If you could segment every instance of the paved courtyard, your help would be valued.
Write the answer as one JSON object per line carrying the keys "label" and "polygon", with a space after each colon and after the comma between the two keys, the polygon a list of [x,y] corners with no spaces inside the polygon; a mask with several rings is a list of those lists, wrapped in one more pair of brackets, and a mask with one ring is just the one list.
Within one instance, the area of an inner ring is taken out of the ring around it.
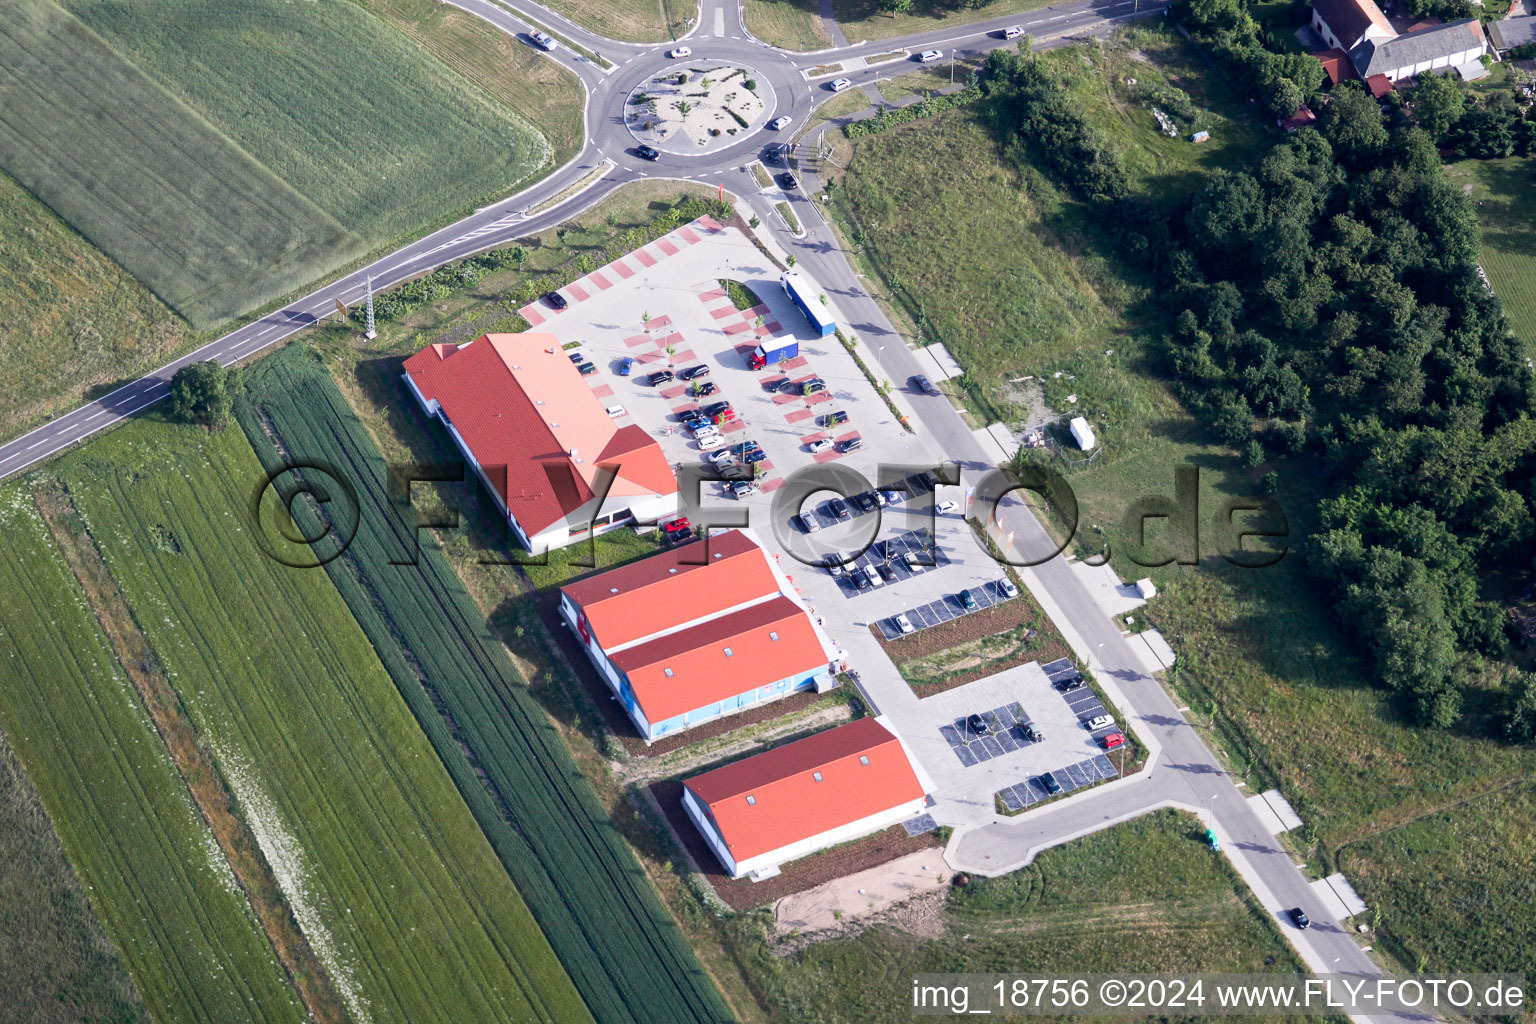
{"label": "paved courtyard", "polygon": [[[994,796],[1039,775],[1092,761],[1101,751],[1076,710],[1035,663],[1022,666],[919,700],[870,631],[899,613],[917,614],[941,604],[951,616],[965,613],[957,594],[970,588],[994,603],[1004,571],[975,539],[961,509],[938,515],[936,504],[965,501],[964,488],[941,484],[934,492],[912,484],[910,473],[944,461],[922,437],[906,432],[836,337],[818,338],[779,283],[779,272],[743,232],[704,217],[561,289],[571,304],[559,312],[538,301],[520,311],[536,329],[553,331],[599,367],[588,383],[620,422],[636,422],[656,438],[676,467],[702,466],[705,454],[680,424],[702,404],[728,400],[740,419],[722,429],[729,442],[755,441],[767,455],[760,493],[737,500],[719,483],[704,483],[695,523],[750,526],[776,556],[796,587],[859,672],[863,686],[934,782],[932,816],[941,825],[994,821]],[[832,492],[807,490],[799,507],[786,504],[785,480],[797,470],[816,466],[854,472],[857,489],[905,480],[910,486],[888,507],[863,512],[851,501],[849,518],[840,521],[823,507]],[[1036,743],[1018,743],[967,764],[944,731],[968,715],[1017,706],[1045,738]],[[820,565],[826,552],[837,552],[852,565],[902,561],[932,537],[936,563],[916,572],[893,566],[895,580],[859,591]],[[746,354],[765,337],[796,336],[800,353],[785,365],[749,370]],[[716,392],[696,402],[680,380],[651,387],[644,377],[659,368],[679,370],[704,364]],[[814,377],[827,382],[827,391],[805,398],[768,389],[764,383]],[[809,452],[808,443],[830,435],[835,441],[858,435],[864,446],[853,453]],[[761,301],[756,307],[738,311],[720,282],[723,277],[744,283]],[[817,513],[820,528],[810,534],[789,520],[802,511]],[[846,422],[829,431],[819,419],[832,410],[848,413]],[[634,360],[630,376],[618,373],[625,360]]]}

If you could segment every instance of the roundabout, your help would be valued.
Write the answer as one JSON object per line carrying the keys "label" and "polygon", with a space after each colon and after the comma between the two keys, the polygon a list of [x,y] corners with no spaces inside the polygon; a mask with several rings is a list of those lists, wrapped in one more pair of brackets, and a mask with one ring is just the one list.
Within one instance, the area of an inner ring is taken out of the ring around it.
{"label": "roundabout", "polygon": [[727,147],[759,129],[777,103],[771,85],[754,67],[724,58],[682,62],[650,75],[633,88],[625,98],[624,123],[636,141],[679,155],[707,154]]}

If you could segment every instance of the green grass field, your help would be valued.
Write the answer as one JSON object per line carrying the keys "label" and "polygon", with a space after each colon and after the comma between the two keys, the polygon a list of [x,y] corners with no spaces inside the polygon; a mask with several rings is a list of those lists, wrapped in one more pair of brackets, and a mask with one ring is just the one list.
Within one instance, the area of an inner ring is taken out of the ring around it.
{"label": "green grass field", "polygon": [[88,238],[199,328],[211,326],[311,281],[339,263],[510,188],[548,160],[549,146],[527,123],[385,23],[350,4],[286,4],[265,0],[231,9],[196,0],[160,5],[152,19],[112,0],[74,0],[67,8],[38,0],[8,7],[0,26],[0,95],[9,115],[0,135],[0,163]]}
{"label": "green grass field", "polygon": [[686,19],[697,17],[697,7],[686,0],[550,0],[548,7],[606,38],[638,42],[654,42],[672,40],[687,31]]}
{"label": "green grass field", "polygon": [[[416,536],[393,512],[381,454],[312,350],[294,346],[260,364],[253,373],[251,403],[241,409],[241,422],[265,464],[275,470],[284,465],[269,429],[292,457],[324,459],[356,487],[363,509],[357,534],[344,556],[328,563],[327,570],[415,714],[593,1014],[599,1021],[666,1020],[677,1024],[714,1022],[731,1016],[615,827],[595,798],[514,664],[488,631],[486,617],[474,604],[450,564],[430,543],[422,543],[411,570],[394,563],[412,559]],[[298,511],[308,531],[317,525],[301,503]]]}
{"label": "green grass field", "polygon": [[150,640],[277,876],[297,919],[355,1020],[414,1022],[510,1019],[564,1022],[588,1017],[576,991],[325,573],[290,569],[265,556],[252,540],[246,505],[264,475],[240,430],[210,436],[200,429],[143,421],[96,442],[58,467],[132,610]]}
{"label": "green grass field", "polygon": [[1166,810],[1045,852],[1027,868],[997,879],[980,879],[943,897],[935,915],[916,932],[880,925],[854,938],[824,942],[787,957],[768,955],[760,918],[738,918],[727,925],[742,957],[749,960],[771,1020],[910,1021],[910,977],[917,973],[1030,973],[1218,971],[1255,972],[1296,969],[1293,954],[1269,922],[1252,908],[1249,897],[1219,856],[1201,846],[1199,829],[1191,818]]}
{"label": "green grass field", "polygon": [[795,51],[808,52],[826,49],[833,43],[819,15],[818,0],[746,0],[743,6],[744,19],[748,30],[755,37],[772,45]]}
{"label": "green grass field", "polygon": [[78,585],[62,564],[23,484],[0,489],[0,522],[7,542],[0,546],[0,619],[6,643],[7,685],[0,687],[0,722],[36,788],[106,930],[114,939],[152,1018],[161,1024],[199,1024],[210,1020],[264,1024],[289,1024],[303,1017],[302,1009],[207,828],[90,613]]}
{"label": "green grass field", "polygon": [[68,861],[34,787],[4,736],[0,733],[0,935],[7,937],[0,949],[0,1003],[5,1019],[50,1024],[86,1024],[93,1021],[139,1024],[149,1018],[117,952],[92,909],[80,880]]}
{"label": "green grass field", "polygon": [[1482,265],[1503,305],[1512,327],[1536,355],[1536,158],[1527,157],[1488,161],[1467,160],[1450,167],[1450,178],[1467,190],[1478,205],[1478,215],[1482,230]]}
{"label": "green grass field", "polygon": [[1527,913],[1536,900],[1536,854],[1530,841],[1530,824],[1536,820],[1536,785],[1527,780],[1452,810],[1422,818],[1390,832],[1356,842],[1339,851],[1339,865],[1364,892],[1392,892],[1391,904],[1383,910],[1379,926],[1384,942],[1407,970],[1452,970],[1536,973],[1536,942]]}
{"label": "green grass field", "polygon": [[152,294],[34,198],[12,178],[0,172],[0,275],[6,282],[0,297],[0,438],[17,433],[79,401],[83,393],[104,390],[134,373],[157,366],[188,342],[190,334],[184,322]]}
{"label": "green grass field", "polygon": [[[1114,348],[1120,362],[1140,356],[1138,303],[1146,294],[1146,283],[1119,263],[1092,212],[1065,198],[1031,166],[1005,161],[979,107],[966,107],[855,141],[833,208],[842,234],[858,245],[902,327],[927,341],[944,341],[968,371],[965,398],[984,421],[1011,410],[1002,378],[1070,371],[1069,361]],[[1050,52],[1042,57],[1064,72],[1075,100],[1122,152],[1128,172],[1139,186],[1168,196],[1192,188],[1207,169],[1240,162],[1252,153],[1260,127],[1239,101],[1208,81],[1188,45],[1159,30],[1128,30],[1103,50],[1078,47]],[[1186,90],[1200,111],[1197,123],[1213,132],[1213,142],[1198,146],[1159,134],[1146,104],[1132,99],[1124,82],[1134,76],[1143,87],[1166,84]],[[915,146],[932,159],[911,160]]]}

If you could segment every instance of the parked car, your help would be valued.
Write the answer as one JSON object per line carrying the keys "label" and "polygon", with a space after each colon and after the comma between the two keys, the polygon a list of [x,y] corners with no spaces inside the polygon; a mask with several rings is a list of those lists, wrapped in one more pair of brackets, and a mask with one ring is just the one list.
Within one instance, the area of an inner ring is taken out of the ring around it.
{"label": "parked car", "polygon": [[714,417],[731,410],[732,407],[728,401],[721,401],[705,406],[702,410],[705,416]]}
{"label": "parked car", "polygon": [[1043,740],[1043,733],[1037,730],[1032,724],[1024,723],[1018,726],[1021,738],[1027,742],[1034,743]]}
{"label": "parked car", "polygon": [[639,157],[649,161],[654,161],[658,160],[661,154],[659,150],[649,145],[642,144],[637,147],[636,152]]}
{"label": "parked car", "polygon": [[932,383],[930,379],[923,375],[914,375],[910,380],[910,384],[913,389],[922,393],[933,395],[937,395],[941,394],[938,388]]}
{"label": "parked car", "polygon": [[675,380],[675,374],[669,370],[661,370],[649,374],[646,378],[647,383],[651,386],[655,387]]}
{"label": "parked car", "polygon": [[807,450],[813,454],[818,454],[832,448],[835,442],[828,438],[822,438],[807,443]]}
{"label": "parked car", "polygon": [[708,451],[719,448],[726,443],[725,438],[717,433],[710,435],[703,435],[698,437],[696,442],[698,447],[701,451]]}
{"label": "parked car", "polygon": [[939,479],[931,472],[926,471],[918,475],[918,480],[922,489],[927,492],[934,492],[939,484]]}
{"label": "parked car", "polygon": [[696,381],[693,385],[693,393],[695,397],[708,397],[718,393],[718,388],[712,381]]}
{"label": "parked car", "polygon": [[903,635],[914,633],[915,630],[908,616],[904,613],[899,613],[892,619],[899,633]]}
{"label": "parked car", "polygon": [[718,428],[706,421],[693,427],[691,432],[696,439],[714,436],[719,436],[721,432]]}
{"label": "parked car", "polygon": [[690,56],[692,51],[690,47],[684,46],[682,47],[677,47],[667,52],[668,58],[675,59],[680,59]]}
{"label": "parked car", "polygon": [[968,611],[972,611],[977,610],[979,606],[975,596],[969,588],[958,593],[957,597],[964,608]]}
{"label": "parked car", "polygon": [[624,357],[618,364],[617,372],[619,376],[627,377],[631,375],[635,362],[634,357]]}
{"label": "parked car", "polygon": [[750,467],[733,462],[717,468],[717,474],[722,480],[730,482],[743,481],[751,481],[755,479],[755,473]]}
{"label": "parked car", "polygon": [[708,461],[717,466],[724,466],[736,462],[737,460],[735,453],[729,450],[723,450],[716,452],[708,457]]}
{"label": "parked car", "polygon": [[695,379],[710,374],[710,367],[706,364],[700,364],[683,370],[678,373],[679,380],[691,381]]}
{"label": "parked car", "polygon": [[712,422],[721,426],[736,421],[738,417],[737,413],[732,409],[726,409],[711,416]]}
{"label": "parked car", "polygon": [[1018,589],[1011,579],[1006,577],[998,581],[997,588],[1005,598],[1010,599],[1016,598],[1019,593]]}
{"label": "parked car", "polygon": [[884,492],[878,490],[870,492],[872,497],[875,502],[877,507],[883,508],[890,504],[889,500]]}
{"label": "parked car", "polygon": [[775,388],[779,393],[788,394],[802,394],[802,382],[786,379],[776,384]]}
{"label": "parked car", "polygon": [[788,116],[781,116],[770,121],[767,125],[768,129],[777,131],[782,129],[791,123],[792,118]]}
{"label": "parked car", "polygon": [[826,382],[819,378],[813,378],[803,383],[800,393],[805,396],[809,396],[826,391],[827,387]]}
{"label": "parked car", "polygon": [[851,80],[844,78],[838,78],[828,84],[828,88],[835,93],[841,92],[852,86]]}
{"label": "parked car", "polygon": [[1114,732],[1104,737],[1101,742],[1104,749],[1109,750],[1115,749],[1125,745],[1126,739],[1122,732]]}
{"label": "parked car", "polygon": [[569,358],[572,363],[579,366],[582,362],[586,361],[585,355],[578,350],[567,353]]}
{"label": "parked car", "polygon": [[765,452],[760,448],[747,452],[743,460],[747,465],[752,465],[766,460],[767,457]]}
{"label": "parked car", "polygon": [[741,498],[753,494],[758,493],[758,487],[754,482],[747,480],[737,481],[731,485],[732,491],[737,498]]}
{"label": "parked car", "polygon": [[1084,680],[1080,674],[1074,674],[1057,681],[1054,685],[1057,690],[1064,693],[1072,691],[1081,688],[1084,684]]}
{"label": "parked car", "polygon": [[821,417],[818,422],[822,427],[830,427],[842,424],[848,422],[848,413],[844,411],[835,411]]}
{"label": "parked car", "polygon": [[976,736],[984,736],[989,734],[991,730],[989,722],[979,713],[972,713],[966,720],[966,724],[969,731]]}
{"label": "parked car", "polygon": [[565,310],[568,306],[568,301],[557,291],[552,291],[544,294],[542,298],[545,303],[556,310]]}
{"label": "parked car", "polygon": [[821,528],[819,518],[812,512],[806,512],[795,517],[803,532],[808,534],[816,532]]}
{"label": "parked car", "polygon": [[883,505],[893,505],[901,502],[905,496],[901,491],[895,490],[881,490],[880,493]]}
{"label": "parked car", "polygon": [[906,552],[902,557],[903,562],[911,573],[916,574],[925,571],[927,567],[916,553],[910,552]]}
{"label": "parked car", "polygon": [[873,566],[866,565],[859,571],[866,577],[872,587],[878,587],[884,582],[883,577],[877,572]]}
{"label": "parked car", "polygon": [[943,56],[942,51],[935,49],[930,49],[919,54],[917,58],[918,62],[923,63],[928,63],[940,60]]}
{"label": "parked car", "polygon": [[833,498],[828,500],[827,505],[828,510],[836,519],[847,519],[851,517],[851,512],[847,504],[841,498]]}
{"label": "parked car", "polygon": [[1046,773],[1038,777],[1037,782],[1048,794],[1058,794],[1062,791],[1062,787],[1055,779],[1053,773]]}
{"label": "parked car", "polygon": [[858,436],[841,442],[837,447],[839,452],[846,454],[859,450],[863,447],[862,441]]}
{"label": "parked car", "polygon": [[556,41],[549,35],[541,31],[530,31],[529,36],[531,41],[545,51],[553,51],[556,47]]}
{"label": "parked car", "polygon": [[875,568],[883,580],[887,583],[893,583],[897,582],[897,576],[893,568],[886,561],[876,564]]}
{"label": "parked car", "polygon": [[958,505],[952,501],[945,501],[938,504],[935,508],[935,512],[940,515],[946,515],[958,512]]}
{"label": "parked car", "polygon": [[856,495],[852,499],[859,509],[865,512],[873,512],[878,506],[877,501],[870,492],[861,492]]}
{"label": "parked car", "polygon": [[676,539],[692,533],[691,521],[686,517],[680,517],[661,524],[661,528],[664,534],[670,539]]}
{"label": "parked car", "polygon": [[839,555],[832,553],[828,553],[823,556],[822,563],[832,577],[839,577],[843,575],[845,571],[844,566]]}
{"label": "parked car", "polygon": [[1287,912],[1289,917],[1293,923],[1298,929],[1303,930],[1307,929],[1310,925],[1310,920],[1307,914],[1299,907],[1293,907]]}
{"label": "parked car", "polygon": [[796,190],[800,187],[798,180],[794,174],[789,172],[785,172],[779,176],[778,180],[782,188],[786,190]]}
{"label": "parked car", "polygon": [[1010,40],[1018,38],[1025,34],[1022,26],[1009,26],[1002,30],[1002,37],[1006,40]]}
{"label": "parked car", "polygon": [[590,362],[584,362],[576,366],[580,375],[585,376],[594,374],[598,372],[596,365]]}
{"label": "parked car", "polygon": [[1112,717],[1108,715],[1099,715],[1084,721],[1084,727],[1090,731],[1096,731],[1113,725],[1114,721]]}
{"label": "parked car", "polygon": [[695,432],[704,427],[710,426],[709,420],[696,412],[682,414],[684,415],[683,426],[687,429]]}
{"label": "parked car", "polygon": [[850,570],[849,576],[856,588],[860,590],[866,590],[871,588],[872,584],[867,574],[861,569]]}

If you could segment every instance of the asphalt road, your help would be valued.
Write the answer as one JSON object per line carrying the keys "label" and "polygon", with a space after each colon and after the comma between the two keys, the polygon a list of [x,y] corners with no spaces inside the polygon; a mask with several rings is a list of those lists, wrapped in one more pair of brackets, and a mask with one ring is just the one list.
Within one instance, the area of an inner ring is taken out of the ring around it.
{"label": "asphalt road", "polygon": [[[772,225],[771,203],[745,168],[768,143],[792,136],[830,92],[803,75],[812,66],[896,49],[962,51],[969,57],[1004,44],[999,33],[1006,25],[1021,24],[1042,47],[1162,8],[1139,0],[1088,0],[979,23],[808,54],[784,52],[750,38],[734,1],[703,0],[698,19],[684,40],[698,58],[723,58],[750,64],[771,87],[775,115],[788,114],[795,122],[780,135],[762,131],[707,156],[663,154],[656,163],[641,160],[619,114],[624,96],[645,77],[673,62],[664,55],[675,44],[631,44],[603,38],[527,0],[445,0],[525,41],[531,28],[548,29],[612,63],[607,69],[562,45],[549,55],[575,73],[586,88],[586,144],[574,159],[537,184],[402,248],[0,447],[0,478],[14,474],[163,399],[178,367],[209,358],[233,365],[335,314],[335,299],[356,307],[368,276],[378,291],[454,260],[537,233],[572,218],[624,184],[650,177],[725,183]],[[1060,557],[1034,568],[1031,582],[1060,624],[1092,652],[1095,670],[1117,681],[1141,734],[1155,736],[1163,751],[1154,768],[1135,784],[1103,789],[1009,822],[983,826],[960,837],[951,853],[974,870],[998,872],[1027,859],[1036,850],[1167,803],[1211,812],[1236,864],[1269,911],[1314,904],[1307,880],[1247,806],[1244,796],[1160,685],[1145,673],[1131,648]],[[886,377],[900,383],[923,370],[855,273],[832,233],[803,197],[796,198],[808,235],[798,240],[779,231],[779,242],[834,299],[853,331],[872,344]],[[1313,970],[1381,974],[1351,936],[1327,922],[1300,933],[1282,919],[1278,924]],[[947,399],[911,393],[906,399],[943,452],[971,470],[989,466],[990,459]],[[1044,532],[1022,504],[1003,509],[1003,521],[1021,549],[1044,543]],[[910,71],[915,65],[904,60],[846,74],[857,86]],[[571,189],[608,163],[602,178],[540,213],[524,213]],[[814,168],[801,167],[808,194],[817,190]]]}

